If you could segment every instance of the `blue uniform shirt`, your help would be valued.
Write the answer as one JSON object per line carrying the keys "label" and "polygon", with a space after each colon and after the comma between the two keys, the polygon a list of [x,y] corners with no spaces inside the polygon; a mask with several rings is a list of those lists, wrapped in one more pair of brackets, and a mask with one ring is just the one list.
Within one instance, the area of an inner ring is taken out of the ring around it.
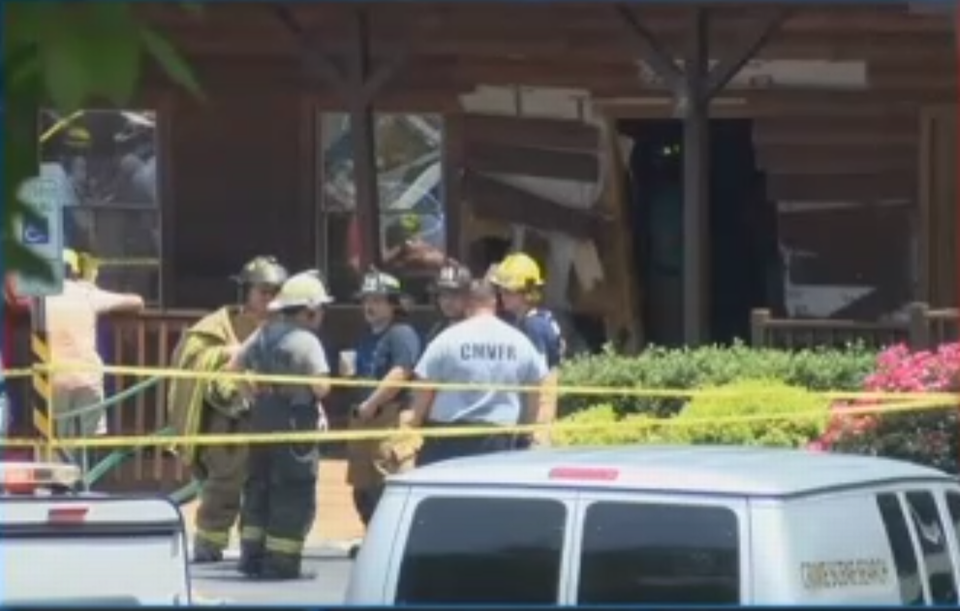
{"label": "blue uniform shirt", "polygon": [[[379,333],[370,332],[362,337],[357,347],[356,364],[357,376],[362,379],[381,380],[393,369],[397,367],[413,370],[421,351],[421,340],[419,335],[409,324],[395,322]],[[362,388],[360,400],[364,400],[374,393],[375,387]],[[395,399],[404,403],[408,402],[409,391],[403,390]]]}
{"label": "blue uniform shirt", "polygon": [[485,423],[510,426],[521,421],[525,402],[519,392],[499,389],[503,387],[530,386],[539,384],[548,373],[546,362],[526,337],[514,326],[494,316],[476,316],[452,326],[442,332],[429,344],[416,368],[417,379],[444,384],[475,384],[477,389],[461,390],[438,390],[429,417],[430,421],[446,423]]}
{"label": "blue uniform shirt", "polygon": [[530,340],[539,352],[546,360],[548,366],[551,370],[559,365],[562,355],[563,342],[560,327],[551,313],[546,309],[534,308],[515,322],[517,326]]}

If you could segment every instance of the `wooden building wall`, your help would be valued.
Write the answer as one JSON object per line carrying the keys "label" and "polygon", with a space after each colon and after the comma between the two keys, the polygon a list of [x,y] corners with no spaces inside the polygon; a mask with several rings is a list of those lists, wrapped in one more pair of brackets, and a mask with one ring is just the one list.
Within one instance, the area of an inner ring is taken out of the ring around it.
{"label": "wooden building wall", "polygon": [[[471,124],[484,120],[464,116],[460,100],[479,86],[578,89],[586,92],[598,117],[669,117],[673,106],[661,85],[639,78],[635,42],[611,5],[584,4],[492,6],[488,4],[372,3],[354,5],[326,3],[289,6],[310,40],[302,40],[282,25],[265,5],[207,6],[199,18],[166,6],[145,4],[139,9],[188,52],[214,102],[206,109],[184,100],[176,105],[171,173],[174,259],[170,273],[175,286],[173,305],[208,305],[226,295],[211,287],[244,255],[270,249],[297,266],[312,264],[315,242],[313,111],[345,109],[343,97],[310,72],[303,44],[313,44],[343,69],[348,65],[357,10],[367,17],[374,65],[406,53],[406,63],[373,102],[380,109],[447,113],[449,148],[465,171],[483,175],[520,157],[490,152],[489,140],[498,132],[487,128],[471,143]],[[953,27],[949,17],[909,15],[906,7],[798,8],[762,50],[759,58],[797,60],[865,60],[869,87],[863,90],[828,91],[758,82],[726,91],[714,105],[713,116],[754,118],[754,141],[771,200],[805,212],[781,215],[781,231],[800,245],[823,252],[830,275],[849,267],[850,279],[889,278],[890,240],[900,240],[910,226],[921,227],[922,268],[949,267],[950,247],[931,233],[955,202],[955,193],[921,185],[944,184],[943,172],[926,177],[931,145],[944,168],[951,146],[941,138],[933,145],[920,123],[928,108],[946,104],[955,112],[956,66]],[[711,38],[712,55],[719,58],[743,45],[745,34],[771,9],[718,8]],[[690,8],[637,8],[641,20],[678,54],[684,47]],[[908,293],[946,306],[952,292],[944,271],[930,271],[920,287],[895,286],[884,291],[896,302]],[[456,204],[467,206],[460,218],[483,218],[483,208],[469,209],[481,186],[454,168],[448,171],[448,187]],[[232,220],[237,237],[217,234],[215,251],[205,223],[240,209],[248,211]],[[885,303],[849,312],[869,319],[885,311]],[[222,157],[226,169],[211,176],[202,168]],[[858,230],[857,256],[850,257],[850,232]],[[541,167],[553,172],[571,160],[563,158]],[[169,85],[155,79],[151,86],[169,90]],[[549,137],[570,137],[563,128]]]}

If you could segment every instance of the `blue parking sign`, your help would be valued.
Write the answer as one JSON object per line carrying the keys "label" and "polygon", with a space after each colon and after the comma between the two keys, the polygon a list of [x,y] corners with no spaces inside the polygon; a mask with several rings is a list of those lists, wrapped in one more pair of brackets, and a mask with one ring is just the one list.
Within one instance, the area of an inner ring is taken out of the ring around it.
{"label": "blue parking sign", "polygon": [[46,245],[50,243],[50,234],[49,221],[45,218],[38,220],[26,221],[23,226],[22,235],[22,240],[25,245]]}

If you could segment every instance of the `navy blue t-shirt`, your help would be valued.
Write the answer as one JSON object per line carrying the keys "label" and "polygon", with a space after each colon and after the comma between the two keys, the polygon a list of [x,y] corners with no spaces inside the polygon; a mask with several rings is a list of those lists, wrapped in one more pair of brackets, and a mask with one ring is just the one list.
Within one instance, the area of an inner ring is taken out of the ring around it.
{"label": "navy blue t-shirt", "polygon": [[549,311],[541,309],[535,309],[530,311],[524,316],[516,320],[516,325],[531,341],[537,349],[545,358],[550,369],[557,367],[561,361],[563,341],[559,325]]}
{"label": "navy blue t-shirt", "polygon": [[[419,335],[410,325],[403,323],[395,323],[378,333],[370,332],[363,336],[358,344],[356,352],[356,369],[358,378],[372,380],[382,380],[393,368],[400,367],[412,371],[420,356],[422,343]],[[360,401],[365,400],[374,393],[375,387],[361,389]],[[409,390],[403,390],[397,395],[396,400],[405,403],[409,401]]]}

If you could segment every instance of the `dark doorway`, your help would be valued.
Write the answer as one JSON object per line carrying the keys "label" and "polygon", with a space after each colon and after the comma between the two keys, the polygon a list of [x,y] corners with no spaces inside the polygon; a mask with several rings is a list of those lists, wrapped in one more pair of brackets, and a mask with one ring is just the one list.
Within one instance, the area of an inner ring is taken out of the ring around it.
{"label": "dark doorway", "polygon": [[[709,244],[706,273],[709,283],[705,293],[709,302],[709,341],[717,343],[729,343],[737,338],[748,339],[751,308],[763,307],[779,309],[782,291],[775,206],[766,200],[765,176],[757,167],[752,139],[752,122],[748,120],[714,120],[710,122],[709,187]],[[683,179],[682,122],[678,120],[625,120],[619,126],[621,134],[634,140],[634,146],[629,161],[628,195],[630,199],[635,248],[635,268],[639,275],[646,342],[673,347],[683,343]]]}

